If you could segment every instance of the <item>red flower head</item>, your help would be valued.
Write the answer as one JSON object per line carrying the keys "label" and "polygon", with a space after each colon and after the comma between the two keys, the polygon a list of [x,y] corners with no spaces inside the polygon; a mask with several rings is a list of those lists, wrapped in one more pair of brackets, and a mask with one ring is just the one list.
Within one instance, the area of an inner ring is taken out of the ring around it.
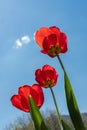
{"label": "red flower head", "polygon": [[45,88],[49,88],[55,86],[57,81],[58,75],[55,69],[52,67],[48,65],[45,65],[41,68],[43,69],[37,69],[35,73],[35,77],[36,75],[35,79],[40,85],[41,86]]}
{"label": "red flower head", "polygon": [[30,110],[28,96],[32,96],[32,97],[34,100],[36,104],[39,108],[41,107],[44,101],[44,97],[42,89],[38,84],[34,84],[33,86],[32,84],[32,87],[28,85],[26,85],[19,87],[18,92],[18,94],[13,95],[11,98],[12,105],[21,110],[25,112],[29,112]]}
{"label": "red flower head", "polygon": [[65,53],[67,51],[67,47],[68,41],[67,43],[67,38],[66,34],[60,31],[60,29],[55,26],[54,26],[47,28],[48,27],[43,27],[38,30],[35,34],[35,39],[38,45],[42,48],[41,52],[47,54],[51,57],[54,57],[60,53]]}

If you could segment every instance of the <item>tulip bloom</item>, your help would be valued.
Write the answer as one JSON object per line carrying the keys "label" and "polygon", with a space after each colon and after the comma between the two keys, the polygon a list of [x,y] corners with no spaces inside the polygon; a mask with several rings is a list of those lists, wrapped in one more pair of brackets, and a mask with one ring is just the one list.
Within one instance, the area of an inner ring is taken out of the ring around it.
{"label": "tulip bloom", "polygon": [[66,52],[68,47],[67,46],[68,42],[67,41],[67,37],[65,33],[61,32],[59,28],[55,26],[50,27],[48,28],[49,27],[44,27],[40,28],[37,32],[36,30],[35,37],[35,39],[37,43],[41,48],[42,49],[41,52],[50,56],[50,57],[54,57],[59,54],[61,53],[65,53]]}
{"label": "tulip bloom", "polygon": [[52,67],[48,65],[45,65],[41,68],[43,69],[37,69],[35,72],[35,77],[36,75],[35,79],[40,85],[41,86],[45,88],[50,88],[56,85],[57,81],[58,75],[55,69]]}
{"label": "tulip bloom", "polygon": [[33,86],[32,84],[32,87],[28,85],[26,85],[19,87],[18,92],[18,94],[13,95],[11,98],[12,105],[21,110],[25,112],[30,112],[30,108],[29,103],[28,96],[31,96],[35,102],[38,107],[40,108],[42,105],[44,101],[44,97],[42,89],[38,84],[34,84]]}

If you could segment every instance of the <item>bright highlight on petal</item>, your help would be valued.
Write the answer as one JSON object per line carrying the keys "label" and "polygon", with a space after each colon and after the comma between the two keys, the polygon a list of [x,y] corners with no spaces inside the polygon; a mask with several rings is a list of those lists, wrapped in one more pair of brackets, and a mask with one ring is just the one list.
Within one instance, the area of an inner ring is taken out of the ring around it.
{"label": "bright highlight on petal", "polygon": [[35,34],[35,39],[38,44],[41,48],[43,48],[42,41],[43,43],[44,37],[45,37],[52,33],[50,29],[46,27],[42,27],[41,29],[40,27],[40,31],[39,29]]}

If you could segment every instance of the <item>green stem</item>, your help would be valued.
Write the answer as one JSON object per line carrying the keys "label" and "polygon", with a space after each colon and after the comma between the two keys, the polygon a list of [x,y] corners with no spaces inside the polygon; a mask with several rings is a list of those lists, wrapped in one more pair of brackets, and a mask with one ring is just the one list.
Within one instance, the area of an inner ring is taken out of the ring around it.
{"label": "green stem", "polygon": [[57,114],[57,116],[59,124],[61,130],[63,130],[61,118],[59,112],[56,100],[54,93],[52,89],[53,88],[50,88],[53,99],[56,110]]}
{"label": "green stem", "polygon": [[65,69],[61,60],[58,54],[57,57],[62,68],[64,73],[66,73]]}

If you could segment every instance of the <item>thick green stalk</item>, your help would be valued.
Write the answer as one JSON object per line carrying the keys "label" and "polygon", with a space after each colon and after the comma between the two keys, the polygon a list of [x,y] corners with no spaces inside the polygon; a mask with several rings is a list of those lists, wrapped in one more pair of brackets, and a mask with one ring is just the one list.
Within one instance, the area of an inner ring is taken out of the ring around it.
{"label": "thick green stalk", "polygon": [[62,62],[58,54],[57,57],[61,66],[62,69],[64,73],[64,86],[66,97],[67,106],[68,108],[71,119],[75,128],[75,130],[85,130],[85,127],[81,116],[77,102],[73,91],[72,86],[69,79],[64,67]]}

